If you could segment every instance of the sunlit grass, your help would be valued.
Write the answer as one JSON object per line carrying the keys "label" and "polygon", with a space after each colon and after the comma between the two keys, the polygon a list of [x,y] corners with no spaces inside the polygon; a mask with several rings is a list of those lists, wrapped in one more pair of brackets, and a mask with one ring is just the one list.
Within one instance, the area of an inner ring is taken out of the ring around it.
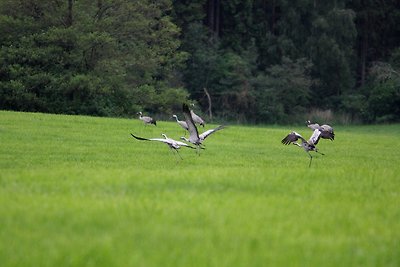
{"label": "sunlit grass", "polygon": [[295,130],[308,137],[312,132],[305,127],[249,127],[231,126],[217,133],[205,141],[206,148],[199,157],[192,149],[180,149],[182,160],[172,154],[165,144],[137,141],[130,136],[131,132],[144,137],[160,137],[163,132],[177,140],[184,132],[173,122],[159,122],[157,127],[144,125],[136,119],[118,119],[8,112],[2,111],[0,115],[0,266],[256,266],[398,266],[400,262],[400,187],[399,168],[400,148],[398,137],[400,125],[344,127],[336,127],[336,141],[321,140],[318,148],[327,155],[315,155],[312,167],[308,168],[309,157],[296,146],[284,146],[279,142],[289,131]]}

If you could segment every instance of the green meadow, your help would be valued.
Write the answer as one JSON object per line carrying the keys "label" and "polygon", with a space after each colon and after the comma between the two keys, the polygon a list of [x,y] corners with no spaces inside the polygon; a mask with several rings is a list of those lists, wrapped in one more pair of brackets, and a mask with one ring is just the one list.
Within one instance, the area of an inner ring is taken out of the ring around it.
{"label": "green meadow", "polygon": [[180,148],[181,161],[164,143],[133,140],[130,133],[149,138],[160,137],[163,132],[177,140],[184,132],[174,121],[159,121],[157,127],[144,125],[137,119],[119,119],[0,111],[0,263],[1,267],[18,266],[90,266],[179,267],[198,266],[233,267],[296,266],[400,266],[400,125],[366,126],[337,126],[335,141],[321,140],[318,146],[324,156],[316,154],[310,169],[308,155],[297,146],[284,146],[279,141],[292,130],[296,130],[307,138],[312,134],[306,126],[230,126],[209,137],[199,157],[193,149]]}

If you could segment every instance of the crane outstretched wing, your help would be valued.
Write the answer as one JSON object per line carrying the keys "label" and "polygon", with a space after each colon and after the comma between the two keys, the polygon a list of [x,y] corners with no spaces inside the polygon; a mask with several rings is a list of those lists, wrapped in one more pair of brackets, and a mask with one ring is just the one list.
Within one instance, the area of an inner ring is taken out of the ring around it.
{"label": "crane outstretched wing", "polygon": [[301,135],[296,132],[292,131],[294,132],[289,133],[281,142],[283,143],[281,144],[288,145],[292,143],[295,142],[299,139],[300,139],[304,142],[306,142],[306,141]]}
{"label": "crane outstretched wing", "polygon": [[170,142],[166,139],[158,138],[149,138],[151,139],[136,136],[131,133],[131,136],[138,140],[151,141],[157,141],[165,143],[169,143]]}
{"label": "crane outstretched wing", "polygon": [[221,125],[216,128],[208,130],[199,135],[199,138],[202,140],[206,139],[207,137],[213,133],[222,129],[226,127],[223,125]]}
{"label": "crane outstretched wing", "polygon": [[131,133],[131,136],[138,140],[149,141],[156,141],[164,143],[175,149],[179,149],[179,147],[185,147],[193,149],[197,149],[195,147],[191,146],[190,145],[183,142],[178,141],[164,136],[166,138],[145,138],[136,136]]}
{"label": "crane outstretched wing", "polygon": [[188,144],[180,141],[174,140],[173,141],[180,146],[182,146],[187,147],[192,149],[196,149],[196,148],[191,146]]}
{"label": "crane outstretched wing", "polygon": [[319,129],[315,129],[308,142],[309,144],[313,144],[314,146],[317,145],[321,136],[321,131]]}

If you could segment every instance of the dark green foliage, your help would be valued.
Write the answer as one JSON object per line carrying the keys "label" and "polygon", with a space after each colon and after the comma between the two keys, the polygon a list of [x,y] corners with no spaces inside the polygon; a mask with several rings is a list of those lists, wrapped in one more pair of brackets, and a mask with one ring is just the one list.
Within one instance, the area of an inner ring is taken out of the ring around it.
{"label": "dark green foliage", "polygon": [[[387,60],[387,56],[399,42],[400,18],[399,7],[397,1],[386,1],[382,5],[375,1],[356,1],[336,0],[328,1],[304,0],[288,1],[284,0],[268,1],[261,0],[247,1],[227,1],[209,0],[205,6],[206,17],[201,25],[207,26],[209,30],[196,31],[194,35],[191,27],[194,16],[190,16],[191,21],[187,24],[180,5],[183,1],[177,1],[173,4],[180,16],[176,17],[178,24],[186,25],[182,49],[192,55],[183,77],[191,96],[200,102],[204,109],[209,107],[202,88],[207,87],[212,99],[215,114],[231,120],[277,123],[294,121],[305,116],[309,109],[332,110],[339,114],[348,113],[353,119],[360,118],[368,122],[378,119],[375,110],[374,95],[380,95],[381,85],[377,86],[372,80],[367,85],[367,70],[375,59]],[[287,66],[287,61],[301,66],[299,59],[305,60],[304,71],[295,71]],[[197,23],[203,18],[201,9],[191,9],[196,11]],[[365,44],[363,37],[366,31],[373,42]],[[397,111],[384,106],[384,113],[392,114]],[[388,14],[388,24],[383,23],[382,14]],[[299,87],[295,81],[305,81]],[[366,58],[364,51],[369,51]],[[387,85],[386,89],[395,87]],[[366,20],[371,24],[365,25]],[[210,16],[213,20],[210,25]],[[388,41],[384,42],[387,35]]]}
{"label": "dark green foliage", "polygon": [[400,121],[400,74],[399,69],[394,68],[390,64],[382,63],[375,63],[370,71],[372,75],[373,79],[372,85],[370,90],[368,93],[368,102],[370,115],[373,121],[384,122]]}
{"label": "dark green foliage", "polygon": [[[168,15],[171,7],[170,1],[159,1],[155,3],[148,1],[135,2],[122,0],[104,1],[4,1],[0,2],[2,13],[0,17],[1,35],[0,107],[6,109],[76,114],[87,114],[103,116],[118,116],[136,113],[136,108],[149,109],[161,103],[161,98],[155,99],[159,102],[142,105],[135,95],[135,89],[146,85],[159,87],[158,93],[168,95],[172,91],[181,91],[180,84],[175,82],[176,72],[185,58],[185,53],[176,51],[179,46],[179,28],[173,23]],[[175,101],[183,101],[181,97]]]}
{"label": "dark green foliage", "polygon": [[254,81],[257,106],[260,115],[259,120],[271,123],[278,123],[283,121],[288,122],[293,122],[300,120],[299,115],[305,113],[305,108],[309,106],[311,94],[311,86],[313,82],[310,76],[310,71],[312,64],[306,59],[300,59],[294,62],[287,58],[282,58],[282,64],[272,66],[268,68],[265,75],[259,75]]}

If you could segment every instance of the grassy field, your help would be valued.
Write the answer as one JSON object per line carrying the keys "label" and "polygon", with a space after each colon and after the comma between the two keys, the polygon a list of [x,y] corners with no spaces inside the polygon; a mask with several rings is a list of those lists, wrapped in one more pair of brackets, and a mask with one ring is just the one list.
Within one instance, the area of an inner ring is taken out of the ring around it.
{"label": "grassy field", "polygon": [[228,127],[206,140],[206,148],[198,157],[194,150],[182,148],[179,152],[184,159],[178,161],[165,144],[138,141],[129,136],[131,132],[144,137],[159,137],[162,132],[173,138],[178,138],[183,132],[175,122],[159,122],[157,127],[145,126],[137,120],[23,113],[0,111],[0,263],[1,267],[18,266],[133,266],[138,267],[161,266],[165,267],[212,266],[218,267],[299,266],[400,266],[400,125],[335,127],[336,141],[320,140],[319,148],[326,156],[316,155],[309,169],[307,153],[294,146],[283,146],[279,141],[291,130],[296,130],[308,137],[312,132],[304,126],[288,127]]}

